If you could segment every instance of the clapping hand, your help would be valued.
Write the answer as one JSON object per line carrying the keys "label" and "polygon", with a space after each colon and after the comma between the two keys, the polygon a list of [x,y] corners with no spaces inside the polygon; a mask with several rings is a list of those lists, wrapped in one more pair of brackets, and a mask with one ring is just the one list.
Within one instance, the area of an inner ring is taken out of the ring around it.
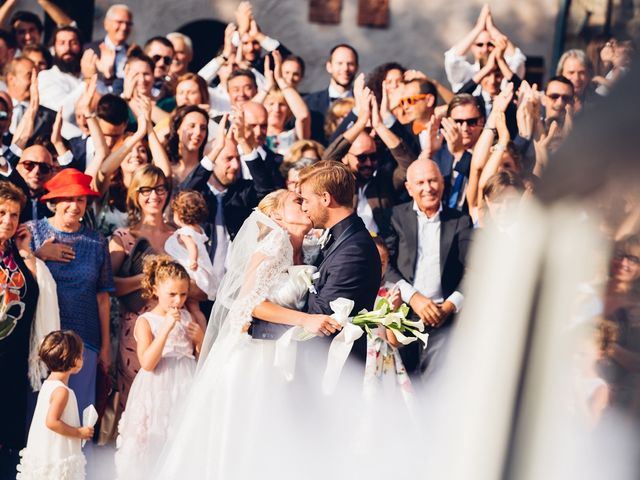
{"label": "clapping hand", "polygon": [[99,46],[100,54],[99,58],[96,63],[96,69],[102,74],[104,78],[109,79],[114,75],[113,69],[114,70],[116,55],[116,51],[111,49],[103,41]]}
{"label": "clapping hand", "polygon": [[444,117],[441,121],[442,126],[441,130],[447,143],[447,146],[451,154],[457,159],[461,157],[465,150],[462,138],[462,133],[458,124],[448,117]]}

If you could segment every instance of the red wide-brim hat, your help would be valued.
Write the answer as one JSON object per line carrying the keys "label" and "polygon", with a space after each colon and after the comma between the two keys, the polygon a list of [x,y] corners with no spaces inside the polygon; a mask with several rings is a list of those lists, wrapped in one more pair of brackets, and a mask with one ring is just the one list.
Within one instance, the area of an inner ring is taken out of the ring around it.
{"label": "red wide-brim hat", "polygon": [[44,201],[66,197],[91,196],[99,196],[100,194],[91,188],[92,177],[83,173],[76,169],[72,168],[68,168],[61,171],[43,185],[48,192],[44,195],[40,197],[40,201]]}

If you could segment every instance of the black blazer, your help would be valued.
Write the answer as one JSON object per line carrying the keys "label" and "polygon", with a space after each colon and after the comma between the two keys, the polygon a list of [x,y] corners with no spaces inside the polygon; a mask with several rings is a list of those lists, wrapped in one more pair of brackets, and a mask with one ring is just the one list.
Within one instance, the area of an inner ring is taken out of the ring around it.
{"label": "black blazer", "polygon": [[328,88],[323,90],[307,94],[304,98],[310,113],[311,121],[311,138],[326,146],[327,140],[324,131],[324,123],[326,114],[331,102],[330,100]]}
{"label": "black blazer", "polygon": [[265,173],[271,177],[269,181],[273,184],[273,189],[285,188],[285,180],[280,172],[279,168],[283,161],[283,156],[271,150],[266,145],[262,147],[266,153],[266,156],[264,160]]}
{"label": "black blazer", "polygon": [[[368,231],[359,217],[354,213],[331,228],[331,239],[316,261],[318,268],[318,277],[313,284],[318,294],[310,293],[306,307],[307,313],[331,315],[330,302],[340,297],[348,298],[355,302],[351,315],[355,315],[360,310],[373,308],[381,280],[381,264],[377,249]],[[266,339],[277,339],[291,326],[275,324],[254,318],[250,334],[255,338]],[[357,354],[363,358],[366,348],[366,340],[354,348]]]}
{"label": "black blazer", "polygon": [[[443,297],[446,298],[460,288],[464,273],[467,255],[471,241],[472,231],[472,223],[469,216],[453,209],[443,208],[440,214],[441,225],[440,230],[440,273]],[[390,234],[385,240],[390,252],[389,267],[385,278],[392,282],[397,282],[402,279],[413,285],[417,256],[418,226],[417,214],[413,209],[413,201],[394,207],[392,212]]]}
{"label": "black blazer", "polygon": [[33,195],[27,183],[15,168],[21,158],[14,154],[11,150],[7,149],[4,156],[11,166],[12,170],[8,177],[0,176],[0,180],[7,180],[11,182],[23,191],[27,199],[26,203],[20,214],[20,224],[30,220],[35,220],[53,216],[53,212],[47,207],[45,203],[39,201],[41,195],[44,194],[44,189],[39,195]]}
{"label": "black blazer", "polygon": [[[247,163],[253,179],[249,180],[238,178],[233,184],[229,186],[223,200],[223,207],[225,226],[232,241],[245,221],[262,198],[275,189],[272,182],[272,177],[266,173],[265,161],[258,159]],[[217,198],[207,185],[209,179],[212,173],[199,164],[187,177],[184,181],[177,186],[177,191],[188,190],[194,190],[201,193],[206,201],[209,212],[208,220],[202,225],[204,232],[209,238],[207,249],[210,257],[213,262],[217,245],[215,222],[215,217],[217,209]]]}

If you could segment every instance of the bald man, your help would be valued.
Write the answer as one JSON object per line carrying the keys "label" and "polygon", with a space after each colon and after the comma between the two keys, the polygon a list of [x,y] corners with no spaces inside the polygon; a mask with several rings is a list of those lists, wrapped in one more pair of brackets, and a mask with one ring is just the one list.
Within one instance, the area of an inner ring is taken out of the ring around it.
{"label": "bald man", "polygon": [[242,104],[242,112],[244,116],[244,121],[247,133],[247,140],[248,148],[240,145],[240,149],[242,169],[242,177],[246,179],[253,179],[246,162],[258,159],[264,160],[266,170],[276,188],[284,188],[285,184],[284,179],[279,171],[279,167],[283,160],[282,155],[276,153],[267,146],[267,112],[265,108],[262,104],[251,101],[248,101]]}
{"label": "bald man", "polygon": [[436,163],[428,159],[419,159],[409,166],[405,185],[412,201],[394,207],[392,211],[390,234],[385,240],[390,251],[390,260],[386,279],[395,283],[400,290],[403,301],[410,305],[413,314],[425,323],[430,336],[426,355],[420,349],[404,348],[405,364],[409,370],[428,375],[440,364],[444,344],[452,323],[452,319],[462,306],[463,296],[460,289],[472,232],[472,223],[469,216],[443,205],[444,179]]}
{"label": "bald man", "polygon": [[52,212],[47,207],[45,203],[38,201],[45,192],[43,185],[53,176],[54,163],[51,155],[47,149],[40,145],[32,145],[24,150],[19,158],[16,156],[17,163],[11,160],[3,165],[0,164],[0,179],[5,177],[21,188],[27,197],[28,201],[21,213],[20,222],[22,223],[29,220],[35,220],[52,216]]}

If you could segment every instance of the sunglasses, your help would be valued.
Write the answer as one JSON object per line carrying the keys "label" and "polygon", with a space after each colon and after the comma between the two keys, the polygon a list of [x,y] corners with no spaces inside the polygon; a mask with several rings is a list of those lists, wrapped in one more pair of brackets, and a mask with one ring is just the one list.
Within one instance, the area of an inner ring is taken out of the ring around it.
{"label": "sunglasses", "polygon": [[417,94],[409,97],[405,97],[399,100],[400,105],[403,106],[409,105],[413,105],[417,102],[426,98],[428,94]]}
{"label": "sunglasses", "polygon": [[158,61],[162,59],[164,64],[167,66],[171,65],[172,61],[173,61],[172,57],[168,56],[155,55],[151,57],[154,64],[158,63]]}
{"label": "sunglasses", "polygon": [[477,126],[482,118],[483,117],[472,117],[474,118],[460,119],[452,119],[455,123],[461,126],[466,123],[468,127],[473,127]]}
{"label": "sunglasses", "polygon": [[632,263],[636,265],[640,265],[640,257],[629,254],[627,254],[623,252],[616,252],[615,254],[615,258],[616,260],[621,261],[625,259]]}
{"label": "sunglasses", "polygon": [[141,196],[147,197],[151,195],[151,192],[155,192],[159,196],[165,196],[168,192],[168,186],[164,185],[159,185],[155,187],[140,187],[136,190]]}
{"label": "sunglasses", "polygon": [[484,47],[493,48],[494,46],[495,45],[491,42],[482,43],[484,42],[477,42],[479,43],[475,43],[475,46],[479,48],[483,48]]}
{"label": "sunglasses", "polygon": [[44,175],[50,174],[53,170],[51,165],[43,162],[39,162],[28,160],[19,161],[19,165],[21,165],[29,172],[33,171],[35,168],[39,168],[40,173]]}
{"label": "sunglasses", "polygon": [[364,163],[367,161],[376,162],[377,160],[375,153],[365,153],[358,155],[350,154],[357,159],[358,163]]}
{"label": "sunglasses", "polygon": [[547,97],[553,101],[560,99],[562,99],[564,103],[573,104],[574,102],[574,97],[570,95],[565,95],[554,93],[550,94],[547,94]]}

